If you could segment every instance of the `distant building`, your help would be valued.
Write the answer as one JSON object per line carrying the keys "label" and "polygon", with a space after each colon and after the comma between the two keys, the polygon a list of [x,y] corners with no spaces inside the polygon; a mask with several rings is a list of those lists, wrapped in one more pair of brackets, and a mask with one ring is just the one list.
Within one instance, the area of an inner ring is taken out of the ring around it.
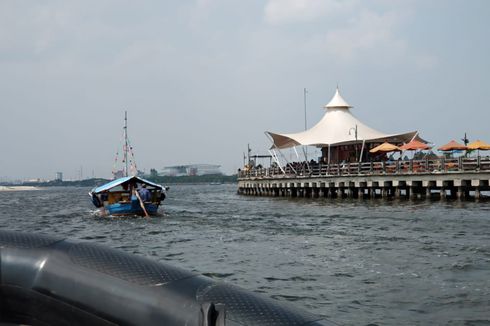
{"label": "distant building", "polygon": [[61,172],[56,172],[55,182],[56,181],[63,181],[63,173]]}
{"label": "distant building", "polygon": [[125,175],[125,174],[124,170],[118,170],[114,172],[113,173],[113,177],[114,179],[118,179],[124,177]]}
{"label": "distant building", "polygon": [[193,164],[189,165],[185,165],[173,166],[164,167],[159,174],[161,176],[196,176],[216,174],[223,174],[220,170],[220,165],[206,164]]}
{"label": "distant building", "polygon": [[[122,168],[121,170],[116,170],[118,171],[113,172],[113,178],[116,179],[121,178],[126,176],[125,172]],[[138,170],[136,172],[137,177],[138,176],[143,176],[145,175],[144,171]]]}
{"label": "distant building", "polygon": [[29,179],[25,182],[32,183],[40,183],[46,181],[40,178],[32,178],[34,179]]}

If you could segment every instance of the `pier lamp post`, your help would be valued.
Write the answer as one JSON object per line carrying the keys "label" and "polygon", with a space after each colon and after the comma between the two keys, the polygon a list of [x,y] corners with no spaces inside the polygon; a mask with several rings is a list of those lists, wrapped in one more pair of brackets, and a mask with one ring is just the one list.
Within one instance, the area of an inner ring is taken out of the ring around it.
{"label": "pier lamp post", "polygon": [[355,146],[356,160],[359,161],[358,156],[357,144],[358,138],[358,130],[357,125],[356,123],[355,127],[350,128],[349,131],[349,135],[351,135],[351,131],[354,131],[355,141]]}

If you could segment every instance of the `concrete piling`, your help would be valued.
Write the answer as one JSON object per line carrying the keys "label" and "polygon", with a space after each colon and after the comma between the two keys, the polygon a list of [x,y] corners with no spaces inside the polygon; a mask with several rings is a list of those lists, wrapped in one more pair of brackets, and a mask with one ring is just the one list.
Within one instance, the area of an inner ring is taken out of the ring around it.
{"label": "concrete piling", "polygon": [[484,197],[482,192],[490,191],[490,171],[472,171],[464,173],[435,173],[404,175],[326,175],[307,177],[282,177],[275,176],[238,178],[238,194],[257,196],[321,198],[356,198],[360,199],[389,198],[439,198],[443,200],[453,198],[462,200],[469,199],[475,199],[479,200]]}

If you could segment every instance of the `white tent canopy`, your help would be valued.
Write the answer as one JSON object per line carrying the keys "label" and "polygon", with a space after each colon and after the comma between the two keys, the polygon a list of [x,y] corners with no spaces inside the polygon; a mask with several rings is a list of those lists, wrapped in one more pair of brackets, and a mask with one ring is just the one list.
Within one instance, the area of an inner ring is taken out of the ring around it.
{"label": "white tent canopy", "polygon": [[[267,132],[272,138],[273,143],[272,148],[282,149],[301,145],[323,147],[334,145],[347,144],[352,144],[361,141],[365,142],[380,141],[405,142],[409,141],[417,135],[416,131],[399,134],[386,134],[378,131],[367,126],[357,119],[350,111],[351,106],[341,97],[337,87],[335,94],[330,102],[325,106],[326,112],[322,119],[313,127],[305,131],[296,133],[284,134]],[[357,140],[355,133],[357,128]]]}

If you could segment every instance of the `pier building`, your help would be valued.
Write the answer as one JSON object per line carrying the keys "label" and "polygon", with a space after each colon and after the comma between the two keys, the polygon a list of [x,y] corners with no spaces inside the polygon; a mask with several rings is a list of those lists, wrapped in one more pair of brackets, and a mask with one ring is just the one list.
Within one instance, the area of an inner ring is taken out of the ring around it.
{"label": "pier building", "polygon": [[466,158],[461,157],[456,159],[415,160],[388,162],[373,162],[338,164],[305,164],[294,169],[288,166],[284,168],[284,172],[277,167],[245,170],[239,172],[238,181],[238,192],[245,195],[266,196],[349,198],[374,198],[378,197],[389,198],[448,198],[467,199],[471,198],[480,199],[484,191],[490,191],[489,183],[490,179],[490,157]]}
{"label": "pier building", "polygon": [[[385,142],[400,146],[413,140],[428,143],[420,137],[418,131],[398,133],[384,133],[367,126],[352,114],[350,105],[342,98],[337,88],[332,100],[325,106],[326,112],[321,120],[310,129],[296,133],[286,133],[266,132],[272,142],[270,153],[274,160],[270,167],[265,167],[248,164],[238,174],[238,193],[246,195],[305,197],[371,198],[382,197],[433,198],[481,198],[484,192],[489,191],[490,169],[490,157],[461,157],[455,158],[449,155],[441,157],[427,156],[421,159],[402,159],[401,154],[397,160],[389,159],[386,153],[370,153],[370,150]],[[320,148],[322,155],[316,160],[297,162],[288,162],[280,150],[297,146],[314,146]]]}

